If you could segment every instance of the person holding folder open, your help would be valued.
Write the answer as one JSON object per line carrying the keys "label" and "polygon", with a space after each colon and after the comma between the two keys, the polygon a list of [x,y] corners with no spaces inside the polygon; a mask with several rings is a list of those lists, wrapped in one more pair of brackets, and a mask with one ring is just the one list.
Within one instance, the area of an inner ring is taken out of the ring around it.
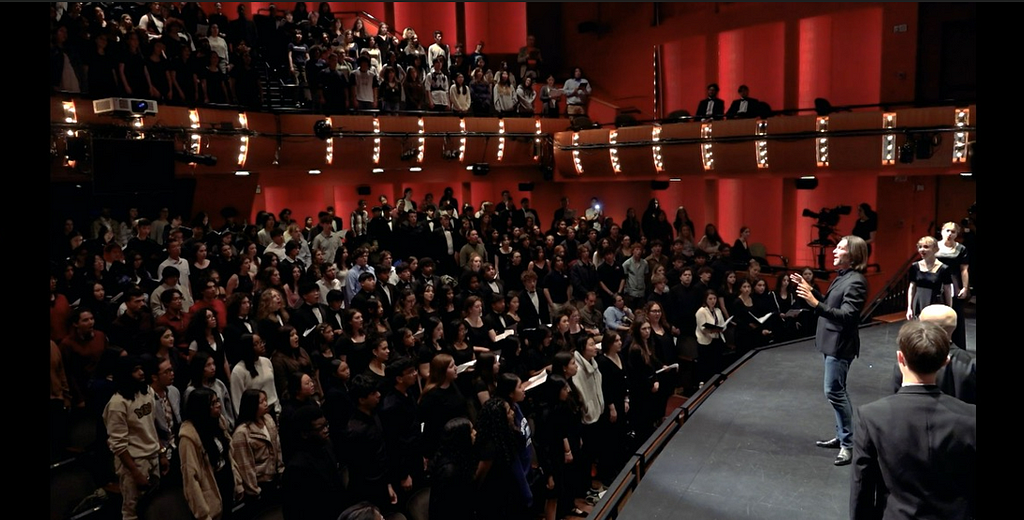
{"label": "person holding folder open", "polygon": [[697,375],[701,385],[722,368],[721,363],[722,355],[726,347],[722,334],[731,319],[726,320],[722,311],[718,306],[718,297],[715,291],[709,289],[705,292],[704,303],[696,312],[696,334],[698,345]]}

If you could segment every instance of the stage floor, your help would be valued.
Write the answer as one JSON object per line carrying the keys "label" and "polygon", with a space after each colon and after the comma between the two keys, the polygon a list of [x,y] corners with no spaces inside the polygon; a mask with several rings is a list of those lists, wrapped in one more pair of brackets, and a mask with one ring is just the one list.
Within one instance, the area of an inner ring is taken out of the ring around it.
{"label": "stage floor", "polygon": [[[832,462],[838,450],[816,448],[814,441],[834,437],[834,412],[822,393],[823,359],[813,346],[813,339],[762,351],[725,381],[694,413],[657,458],[617,518],[643,520],[688,518],[704,520],[719,519],[840,520],[849,518],[849,491],[852,466],[836,467]],[[892,380],[900,322],[868,326],[861,330],[862,354],[851,366],[848,378],[849,392],[854,408],[892,393]],[[968,349],[975,350],[975,319],[967,319]]]}

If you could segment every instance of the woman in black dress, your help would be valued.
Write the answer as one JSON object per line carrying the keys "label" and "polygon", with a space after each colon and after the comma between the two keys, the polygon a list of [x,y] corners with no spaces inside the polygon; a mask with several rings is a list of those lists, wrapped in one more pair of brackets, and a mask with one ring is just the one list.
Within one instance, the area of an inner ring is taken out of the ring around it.
{"label": "woman in black dress", "polygon": [[628,352],[628,375],[631,404],[629,420],[636,434],[636,441],[642,443],[649,437],[664,416],[668,396],[672,390],[666,392],[660,382],[658,371],[664,365],[654,352],[651,339],[652,327],[646,318],[637,316],[630,330],[631,340]]}
{"label": "woman in black dress", "polygon": [[937,259],[938,247],[937,241],[932,236],[924,236],[917,243],[917,249],[922,259],[911,264],[908,270],[908,277],[909,283],[907,291],[908,306],[906,316],[908,320],[917,318],[924,307],[933,304],[942,304],[952,307],[952,288],[948,266]]}
{"label": "woman in black dress", "polygon": [[622,339],[618,332],[609,329],[602,337],[600,353],[597,357],[598,367],[602,375],[602,390],[605,406],[605,412],[599,420],[605,424],[601,429],[607,436],[600,442],[596,477],[605,487],[609,486],[624,464],[629,453],[627,449],[630,428],[627,421],[629,410],[629,384],[625,357],[620,356],[623,345]]}
{"label": "woman in black dress", "polygon": [[942,227],[942,239],[939,243],[939,249],[936,255],[939,261],[947,265],[952,283],[953,307],[957,314],[957,325],[952,338],[953,343],[962,348],[967,348],[963,307],[964,303],[970,299],[969,262],[969,257],[967,249],[963,244],[956,241],[962,230],[960,226],[953,222],[946,222]]}
{"label": "woman in black dress", "polygon": [[494,330],[487,325],[482,318],[483,310],[483,300],[478,296],[472,295],[467,297],[463,303],[463,322],[466,328],[466,341],[473,351],[478,353],[489,352],[496,338],[496,334]]}
{"label": "woman in black dress", "polygon": [[418,420],[422,425],[421,447],[423,458],[432,459],[437,451],[444,426],[452,419],[459,417],[469,417],[468,402],[455,383],[457,376],[456,363],[450,355],[442,353],[435,356],[431,362],[428,381],[419,399],[417,410]]}

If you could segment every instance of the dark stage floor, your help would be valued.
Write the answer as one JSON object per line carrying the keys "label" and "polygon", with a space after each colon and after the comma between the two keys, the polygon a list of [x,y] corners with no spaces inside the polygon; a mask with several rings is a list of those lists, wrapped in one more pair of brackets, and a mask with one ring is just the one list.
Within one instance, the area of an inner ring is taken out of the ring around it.
{"label": "dark stage floor", "polygon": [[[849,518],[848,498],[852,466],[836,467],[832,464],[837,450],[816,448],[813,441],[834,437],[834,414],[822,391],[823,362],[812,339],[760,352],[722,384],[695,412],[661,453],[617,518],[621,519],[726,519],[835,520]],[[847,379],[854,408],[892,393],[891,380],[900,322],[865,327],[861,330],[862,354],[852,365]],[[968,349],[975,350],[975,319],[967,319]]]}

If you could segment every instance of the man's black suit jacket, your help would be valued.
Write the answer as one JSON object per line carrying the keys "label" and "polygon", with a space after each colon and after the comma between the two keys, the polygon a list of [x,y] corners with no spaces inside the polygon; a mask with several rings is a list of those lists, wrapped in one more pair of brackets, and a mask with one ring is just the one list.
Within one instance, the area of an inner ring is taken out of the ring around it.
{"label": "man's black suit jacket", "polygon": [[[721,119],[724,114],[725,108],[725,104],[724,100],[717,98],[704,98],[699,102],[697,110],[694,116],[697,120],[711,117],[715,119]],[[713,103],[710,117],[708,114],[708,103]]]}
{"label": "man's black suit jacket", "polygon": [[858,356],[860,345],[859,332],[860,314],[866,299],[867,284],[864,275],[852,269],[841,270],[824,296],[816,288],[812,291],[819,302],[814,311],[818,318],[815,343],[819,351],[828,356],[846,360],[851,360]]}
{"label": "man's black suit jacket", "polygon": [[537,295],[540,308],[538,310],[532,303],[528,291],[524,290],[519,293],[519,309],[518,313],[521,321],[519,329],[522,330],[529,328],[536,328],[542,325],[548,325],[551,321],[548,306],[542,294],[538,290]]}
{"label": "man's black suit jacket", "polygon": [[935,386],[914,385],[901,388],[899,392],[858,408],[858,419],[854,432],[853,467],[850,497],[850,516],[851,520],[894,519],[965,519],[974,517],[976,490],[975,484],[976,448],[976,407],[944,394]]}

